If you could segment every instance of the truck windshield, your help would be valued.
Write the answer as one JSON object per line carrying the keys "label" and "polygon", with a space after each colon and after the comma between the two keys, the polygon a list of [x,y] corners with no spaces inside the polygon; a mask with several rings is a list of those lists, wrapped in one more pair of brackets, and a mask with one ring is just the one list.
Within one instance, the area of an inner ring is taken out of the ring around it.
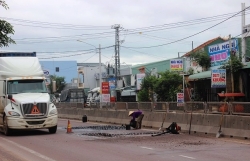
{"label": "truck windshield", "polygon": [[41,79],[37,80],[12,80],[7,82],[7,93],[10,94],[27,93],[47,93],[47,89],[44,80],[40,80]]}

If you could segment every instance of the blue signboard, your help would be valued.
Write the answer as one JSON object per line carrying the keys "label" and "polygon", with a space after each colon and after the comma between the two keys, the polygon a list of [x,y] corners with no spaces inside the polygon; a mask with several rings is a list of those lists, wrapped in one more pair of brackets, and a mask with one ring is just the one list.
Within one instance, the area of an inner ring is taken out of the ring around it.
{"label": "blue signboard", "polygon": [[115,77],[110,77],[112,78],[108,78],[109,85],[110,89],[110,91],[115,89],[116,88],[115,85]]}
{"label": "blue signboard", "polygon": [[[230,59],[230,54],[229,49],[230,51],[229,45],[229,41],[226,42],[217,44],[209,46],[208,45],[208,50],[211,61],[211,69],[218,69],[220,67]],[[238,40],[236,39],[232,39],[231,42],[231,50],[237,52],[238,52]]]}

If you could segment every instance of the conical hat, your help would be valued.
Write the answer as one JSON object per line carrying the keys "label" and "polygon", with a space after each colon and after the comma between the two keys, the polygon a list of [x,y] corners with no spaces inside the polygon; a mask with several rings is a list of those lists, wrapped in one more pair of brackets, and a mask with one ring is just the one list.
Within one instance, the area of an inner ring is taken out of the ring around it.
{"label": "conical hat", "polygon": [[129,116],[135,112],[133,111],[129,111],[128,117]]}

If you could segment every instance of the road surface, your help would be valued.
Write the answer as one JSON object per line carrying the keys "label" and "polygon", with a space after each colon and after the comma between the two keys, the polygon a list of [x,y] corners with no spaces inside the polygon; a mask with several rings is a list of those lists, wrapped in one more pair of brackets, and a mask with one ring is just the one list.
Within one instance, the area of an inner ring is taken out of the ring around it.
{"label": "road surface", "polygon": [[194,134],[190,135],[186,133],[182,133],[178,135],[170,134],[165,134],[160,136],[152,137],[150,134],[157,131],[150,129],[133,130],[117,129],[99,129],[94,127],[106,127],[108,126],[97,123],[83,123],[80,121],[70,120],[70,124],[74,133],[66,134],[67,120],[59,120],[58,129],[57,134],[49,134],[47,130],[16,131],[14,135],[7,137],[0,133],[0,161],[84,161],[126,161],[130,160],[143,161],[187,161],[191,160],[204,161],[222,161],[249,160],[250,156],[250,140],[227,138],[218,138],[201,134]]}

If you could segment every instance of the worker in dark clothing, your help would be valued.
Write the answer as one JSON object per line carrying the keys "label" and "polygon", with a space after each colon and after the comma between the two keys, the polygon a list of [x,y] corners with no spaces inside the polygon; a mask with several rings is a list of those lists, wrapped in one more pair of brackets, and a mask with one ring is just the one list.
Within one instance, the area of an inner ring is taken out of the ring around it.
{"label": "worker in dark clothing", "polygon": [[141,129],[142,120],[144,116],[145,115],[141,112],[143,111],[137,110],[139,111],[131,111],[129,112],[129,116],[133,117],[132,118],[130,121],[130,126],[136,129]]}
{"label": "worker in dark clothing", "polygon": [[166,129],[166,130],[173,134],[179,134],[179,132],[181,129],[181,127],[176,124],[178,123],[174,122],[167,128]]}
{"label": "worker in dark clothing", "polygon": [[177,125],[177,123],[176,122],[172,122],[172,124],[167,128],[165,129],[167,130],[161,133],[150,135],[153,136],[159,136],[167,133],[174,134],[179,134],[179,131],[181,131],[181,127]]}

